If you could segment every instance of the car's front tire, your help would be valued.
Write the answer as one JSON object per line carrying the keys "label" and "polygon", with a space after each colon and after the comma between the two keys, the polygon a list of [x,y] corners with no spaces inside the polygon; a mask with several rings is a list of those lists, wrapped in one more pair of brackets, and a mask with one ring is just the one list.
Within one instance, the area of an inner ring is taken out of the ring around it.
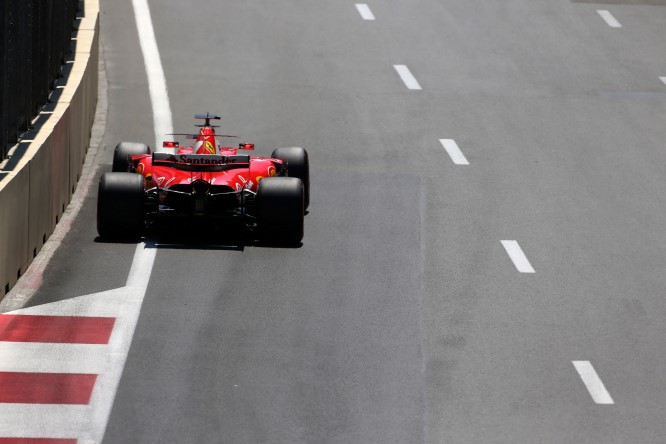
{"label": "car's front tire", "polygon": [[304,237],[304,187],[301,179],[294,177],[271,177],[262,179],[259,183],[256,197],[258,225],[261,240],[269,243],[288,244],[298,244]]}
{"label": "car's front tire", "polygon": [[113,172],[130,172],[130,156],[135,155],[151,154],[151,148],[146,144],[134,142],[121,142],[116,147],[114,151],[112,169]]}
{"label": "car's front tire", "polygon": [[144,195],[144,180],[142,174],[111,172],[102,175],[99,181],[97,211],[97,230],[101,238],[120,240],[135,240],[140,237],[144,228],[145,214]]}

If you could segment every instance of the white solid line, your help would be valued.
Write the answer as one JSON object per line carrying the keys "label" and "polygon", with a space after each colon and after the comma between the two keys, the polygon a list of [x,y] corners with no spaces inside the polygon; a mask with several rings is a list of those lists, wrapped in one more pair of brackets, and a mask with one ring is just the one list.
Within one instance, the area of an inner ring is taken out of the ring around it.
{"label": "white solid line", "polygon": [[138,244],[136,248],[134,257],[126,283],[126,287],[135,287],[145,293],[151,273],[157,250],[154,245]]}
{"label": "white solid line", "polygon": [[513,240],[502,240],[501,242],[505,249],[507,253],[513,262],[518,271],[522,273],[535,273],[535,271],[531,265],[527,258],[523,252],[517,241]]}
{"label": "white solid line", "polygon": [[374,15],[367,4],[355,4],[356,7],[363,20],[375,20],[375,16]]}
{"label": "white solid line", "polygon": [[660,79],[665,85],[666,83],[666,76],[662,76],[664,77],[660,77]]}
{"label": "white solid line", "polygon": [[589,361],[572,361],[572,362],[584,383],[595,403],[600,404],[615,404],[609,393],[606,389],[602,381]]}
{"label": "white solid line", "polygon": [[164,135],[173,133],[172,124],[172,115],[169,102],[166,81],[155,36],[147,0],[132,0],[139,37],[149,84],[149,89],[153,112],[155,136],[155,143],[154,147],[156,151],[162,151],[162,142]]}
{"label": "white solid line", "polygon": [[455,140],[451,139],[438,139],[451,158],[455,165],[469,165],[469,163],[459,148]]}
{"label": "white solid line", "polygon": [[421,90],[422,88],[414,77],[411,73],[407,66],[403,65],[394,65],[394,68],[397,72],[405,84],[408,89],[413,90]]}
{"label": "white solid line", "polygon": [[598,14],[605,20],[608,25],[609,26],[615,28],[621,28],[622,26],[616,18],[607,10],[597,10]]}

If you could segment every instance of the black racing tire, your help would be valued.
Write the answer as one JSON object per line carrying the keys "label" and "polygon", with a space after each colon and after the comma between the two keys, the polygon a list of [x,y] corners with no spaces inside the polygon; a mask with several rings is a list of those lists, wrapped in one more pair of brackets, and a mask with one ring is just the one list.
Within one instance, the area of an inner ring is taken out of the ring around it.
{"label": "black racing tire", "polygon": [[135,240],[140,237],[144,228],[145,214],[144,195],[144,179],[142,175],[133,173],[109,172],[103,174],[100,179],[98,191],[97,216],[97,230],[101,238],[119,240]]}
{"label": "black racing tire", "polygon": [[256,199],[258,224],[260,239],[268,243],[287,244],[298,244],[304,237],[304,187],[301,179],[293,177],[270,177],[262,179],[259,183]]}
{"label": "black racing tire", "polygon": [[131,155],[137,155],[150,154],[151,150],[149,146],[143,143],[131,142],[121,142],[116,147],[114,151],[112,170],[114,172],[134,172],[130,169],[131,165],[129,160]]}
{"label": "black racing tire", "polygon": [[270,157],[282,160],[287,162],[287,177],[297,177],[303,182],[304,192],[304,211],[309,207],[310,199],[309,161],[308,154],[306,150],[300,147],[285,147],[275,149]]}

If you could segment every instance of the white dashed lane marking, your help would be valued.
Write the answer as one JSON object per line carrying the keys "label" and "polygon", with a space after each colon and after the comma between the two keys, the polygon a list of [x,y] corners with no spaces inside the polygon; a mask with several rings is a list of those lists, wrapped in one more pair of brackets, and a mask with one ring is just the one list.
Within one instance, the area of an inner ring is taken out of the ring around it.
{"label": "white dashed lane marking", "polygon": [[593,400],[597,404],[614,404],[613,400],[591,363],[588,361],[572,361],[573,364],[590,394]]}
{"label": "white dashed lane marking", "polygon": [[501,242],[505,249],[507,253],[513,262],[518,271],[522,273],[535,273],[534,269],[531,265],[517,241],[513,240],[502,240]]}
{"label": "white dashed lane marking", "polygon": [[412,74],[407,66],[403,65],[394,65],[394,68],[397,72],[403,81],[406,87],[411,90],[422,90],[421,86]]}
{"label": "white dashed lane marking", "polygon": [[666,84],[666,76],[662,76],[661,78],[660,76],[660,80],[665,84]]}
{"label": "white dashed lane marking", "polygon": [[356,7],[363,20],[367,20],[371,21],[376,19],[374,15],[367,4],[355,4]]}
{"label": "white dashed lane marking", "polygon": [[451,139],[439,139],[440,142],[449,155],[454,164],[459,165],[469,165],[469,163],[464,155],[459,148],[455,140]]}
{"label": "white dashed lane marking", "polygon": [[597,10],[598,14],[603,18],[608,25],[609,26],[615,28],[621,28],[622,26],[618,20],[607,10]]}

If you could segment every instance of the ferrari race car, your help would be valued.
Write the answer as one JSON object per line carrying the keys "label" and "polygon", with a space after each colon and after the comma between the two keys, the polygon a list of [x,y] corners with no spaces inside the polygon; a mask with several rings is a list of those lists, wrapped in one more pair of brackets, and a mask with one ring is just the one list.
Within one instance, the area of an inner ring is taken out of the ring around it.
{"label": "ferrari race car", "polygon": [[112,172],[105,173],[101,176],[98,189],[97,228],[100,238],[115,239],[135,239],[141,236],[145,228],[163,218],[206,218],[241,221],[256,238],[273,243],[299,243],[303,237],[304,215],[309,203],[309,163],[307,151],[299,147],[276,148],[270,158],[238,153],[254,149],[254,144],[242,143],[237,148],[218,146],[217,137],[234,137],[216,135],[212,120],[220,120],[219,116],[206,114],[194,116],[204,121],[198,134],[173,134],[195,140],[194,146],[182,147],[175,141],[165,141],[161,149],[152,153],[149,146],[141,143],[123,142],[117,145],[114,152]]}

